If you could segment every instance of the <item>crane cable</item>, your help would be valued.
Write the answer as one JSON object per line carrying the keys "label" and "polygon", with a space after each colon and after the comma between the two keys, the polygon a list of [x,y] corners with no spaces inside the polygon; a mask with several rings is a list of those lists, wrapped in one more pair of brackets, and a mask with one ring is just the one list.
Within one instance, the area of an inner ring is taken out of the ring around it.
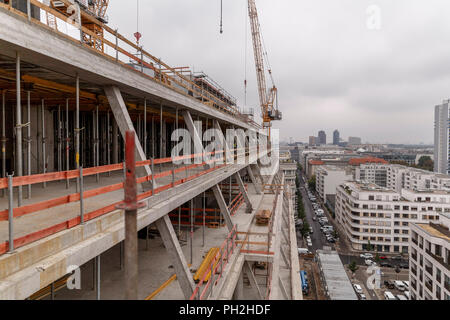
{"label": "crane cable", "polygon": [[248,26],[249,20],[248,22],[249,17],[247,13],[245,15],[245,43],[244,48],[245,46],[244,69],[245,78],[244,81],[244,106],[247,106],[247,70],[248,42]]}
{"label": "crane cable", "polygon": [[220,9],[220,34],[223,34],[223,0],[221,0]]}

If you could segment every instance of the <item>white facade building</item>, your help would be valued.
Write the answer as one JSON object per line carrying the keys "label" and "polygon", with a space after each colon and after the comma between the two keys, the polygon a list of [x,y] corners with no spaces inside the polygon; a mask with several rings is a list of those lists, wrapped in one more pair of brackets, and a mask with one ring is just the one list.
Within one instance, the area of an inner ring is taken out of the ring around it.
{"label": "white facade building", "polygon": [[315,173],[316,177],[316,190],[322,199],[325,204],[327,202],[326,195],[335,195],[337,186],[344,182],[353,180],[353,176],[350,170],[345,168],[335,166],[325,165],[317,168]]}
{"label": "white facade building", "polygon": [[447,212],[440,214],[440,224],[430,223],[415,223],[411,225],[410,260],[410,266],[409,275],[411,298],[413,300],[450,300],[450,216]]}
{"label": "white facade building", "polygon": [[403,189],[399,192],[372,184],[357,182],[345,182],[336,189],[336,203],[335,208],[337,221],[343,228],[347,237],[355,250],[366,250],[370,247],[380,252],[407,253],[409,248],[410,223],[425,223],[429,221],[434,222],[438,220],[438,213],[450,213],[450,192],[435,190],[411,190]]}
{"label": "white facade building", "polygon": [[434,171],[438,173],[447,174],[449,173],[449,161],[450,157],[449,153],[450,151],[449,144],[450,140],[449,123],[449,100],[445,100],[442,104],[435,107],[435,121],[434,144]]}

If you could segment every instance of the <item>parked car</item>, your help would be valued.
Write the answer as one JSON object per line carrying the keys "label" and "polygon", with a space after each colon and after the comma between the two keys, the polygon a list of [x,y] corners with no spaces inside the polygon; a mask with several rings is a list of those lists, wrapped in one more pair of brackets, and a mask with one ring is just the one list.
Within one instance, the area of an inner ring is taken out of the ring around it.
{"label": "parked car", "polygon": [[371,259],[367,259],[366,258],[365,263],[367,266],[371,266],[374,265],[374,261],[371,260]]}
{"label": "parked car", "polygon": [[407,262],[403,262],[398,265],[398,266],[403,269],[409,269],[409,263]]}
{"label": "parked car", "polygon": [[327,237],[327,241],[331,243],[335,243],[336,241],[337,240],[333,237],[329,237],[328,239]]}
{"label": "parked car", "polygon": [[409,300],[403,295],[397,295],[396,298],[397,296],[397,300]]}
{"label": "parked car", "polygon": [[317,209],[317,212],[323,214],[324,214],[324,211],[321,209]]}
{"label": "parked car", "polygon": [[359,299],[362,300],[367,300],[365,295],[363,294],[359,294]]}
{"label": "parked car", "polygon": [[380,256],[379,258],[382,260],[386,260],[389,258],[386,256]]}
{"label": "parked car", "polygon": [[311,253],[310,250],[309,250],[306,248],[298,248],[298,253],[301,254],[309,254]]}
{"label": "parked car", "polygon": [[401,260],[404,258],[400,255],[395,255],[397,256],[394,256],[390,259],[395,260]]}
{"label": "parked car", "polygon": [[410,300],[410,291],[405,291],[404,294],[407,299]]}
{"label": "parked car", "polygon": [[399,280],[395,281],[394,280],[394,285],[397,290],[401,291],[405,291],[406,289],[406,288],[403,282],[401,281],[397,281]]}
{"label": "parked car", "polygon": [[317,221],[316,217],[313,217],[312,219],[313,221]]}
{"label": "parked car", "polygon": [[387,291],[384,294],[385,301],[386,300],[397,300],[395,296],[391,293],[393,292]]}
{"label": "parked car", "polygon": [[313,227],[310,227],[310,233],[313,233],[314,232]]}
{"label": "parked car", "polygon": [[359,255],[361,256],[359,257],[366,259],[372,259],[373,257],[374,256],[370,253],[364,253]]}
{"label": "parked car", "polygon": [[360,285],[356,284],[353,285],[355,291],[360,294],[364,293],[363,292],[362,287]]}
{"label": "parked car", "polygon": [[392,268],[393,267],[392,264],[386,261],[382,261],[381,263],[380,261],[380,265],[381,267],[385,267]]}
{"label": "parked car", "polygon": [[384,283],[385,286],[390,289],[394,289],[395,287],[394,282],[390,280],[385,280]]}
{"label": "parked car", "polygon": [[409,281],[401,281],[403,282],[405,286],[405,290],[409,290]]}

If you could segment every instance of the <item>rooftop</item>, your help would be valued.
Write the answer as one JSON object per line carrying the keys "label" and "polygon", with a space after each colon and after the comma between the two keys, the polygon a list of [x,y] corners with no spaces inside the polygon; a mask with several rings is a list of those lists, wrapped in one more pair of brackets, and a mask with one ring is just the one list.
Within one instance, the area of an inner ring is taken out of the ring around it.
{"label": "rooftop", "polygon": [[442,225],[435,224],[429,223],[431,224],[416,224],[419,228],[423,230],[427,233],[434,237],[440,238],[450,242],[450,230],[446,227]]}
{"label": "rooftop", "polygon": [[354,158],[349,160],[349,165],[358,165],[368,163],[375,163],[388,164],[388,162],[386,160],[378,158],[372,157],[368,157],[364,158]]}
{"label": "rooftop", "polygon": [[347,275],[343,265],[337,252],[328,250],[317,250],[317,254],[319,258],[323,275],[329,296],[331,300],[358,300],[358,299],[354,290],[351,282]]}

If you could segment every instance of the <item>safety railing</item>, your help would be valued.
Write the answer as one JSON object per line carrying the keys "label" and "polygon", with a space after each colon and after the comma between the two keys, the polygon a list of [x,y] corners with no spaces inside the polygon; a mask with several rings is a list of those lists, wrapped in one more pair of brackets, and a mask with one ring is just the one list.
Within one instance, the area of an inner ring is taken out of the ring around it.
{"label": "safety railing", "polygon": [[[117,171],[124,170],[124,163],[74,170],[16,177],[10,176],[0,179],[0,190],[8,189],[8,209],[0,211],[0,221],[8,221],[8,241],[0,244],[0,255],[56,233],[79,225],[108,213],[115,211],[117,206],[124,201],[119,201],[88,213],[84,212],[84,200],[97,196],[123,189],[123,182],[88,190],[84,190],[83,178],[90,176]],[[137,198],[140,201],[211,172],[226,166],[223,159],[224,150],[194,154],[170,158],[156,159],[136,162],[136,167],[150,166],[153,174],[137,178],[137,183],[153,182],[151,189],[139,194]],[[78,216],[63,222],[18,238],[14,238],[14,219],[44,210],[75,202],[80,203]],[[77,179],[78,191],[79,192],[19,207],[14,207],[14,188],[28,185],[68,180],[69,179]],[[154,165],[160,165],[172,163],[172,168],[155,174]],[[174,162],[188,159],[198,162],[180,167],[175,167]],[[170,183],[155,188],[155,182],[165,177],[171,177]],[[211,167],[188,176],[188,170],[207,166]],[[254,151],[261,153],[262,149],[246,148],[245,156],[249,156]],[[231,208],[234,214],[239,207],[237,200]],[[186,176],[180,179],[176,179],[176,174],[186,172]],[[236,157],[234,153],[245,148],[228,150]]]}
{"label": "safety railing", "polygon": [[[144,76],[165,86],[181,94],[195,98],[200,102],[208,106],[234,116],[241,120],[260,128],[253,120],[240,113],[237,107],[226,102],[219,97],[206,90],[184,75],[180,69],[171,67],[142,48],[119,33],[83,10],[80,10],[81,19],[97,25],[103,32],[94,32],[82,25],[70,14],[64,15],[61,10],[56,10],[37,0],[27,0],[28,8],[37,7],[46,13],[56,18],[69,26],[79,29],[79,36],[75,36],[71,33],[67,33],[59,31],[57,26],[50,26],[45,22],[34,18],[28,9],[28,14],[21,11],[10,5],[0,2],[0,7],[28,19],[32,23],[42,26],[75,42],[80,43],[85,47],[90,49],[109,59],[116,61],[126,67],[138,72]],[[74,4],[67,0],[61,0],[62,3],[73,11]],[[86,42],[85,36],[92,40]],[[134,49],[135,53],[131,53]]]}
{"label": "safety railing", "polygon": [[237,237],[236,224],[228,234],[225,240],[219,250],[211,261],[209,266],[203,276],[199,282],[196,286],[190,300],[203,300],[208,297],[212,295],[214,291],[214,287],[218,282],[222,276],[224,269],[228,263],[230,259],[230,257],[234,252],[237,245],[236,239]]}

